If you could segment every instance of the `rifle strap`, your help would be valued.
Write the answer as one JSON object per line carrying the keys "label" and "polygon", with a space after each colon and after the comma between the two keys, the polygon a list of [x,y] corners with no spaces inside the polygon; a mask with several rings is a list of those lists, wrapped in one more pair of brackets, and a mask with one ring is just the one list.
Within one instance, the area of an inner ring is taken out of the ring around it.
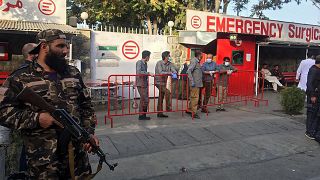
{"label": "rifle strap", "polygon": [[[68,145],[68,150],[69,162],[69,166],[71,178],[73,180],[75,180],[75,171],[74,156],[74,152],[72,142],[70,141]],[[103,161],[99,160],[99,164],[98,164],[96,172],[92,174],[87,175],[84,179],[85,179],[89,180],[94,178],[98,172],[102,169]]]}
{"label": "rifle strap", "polygon": [[74,152],[72,143],[71,140],[68,144],[68,151],[69,163],[69,167],[71,178],[73,180],[75,180],[75,172],[74,157]]}

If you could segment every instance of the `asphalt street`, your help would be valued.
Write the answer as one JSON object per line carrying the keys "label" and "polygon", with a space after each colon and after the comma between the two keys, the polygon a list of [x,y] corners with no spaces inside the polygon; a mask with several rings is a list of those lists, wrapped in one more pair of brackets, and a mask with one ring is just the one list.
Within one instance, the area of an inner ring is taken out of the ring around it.
{"label": "asphalt street", "polygon": [[[105,166],[95,179],[114,179],[118,180],[133,179],[151,179],[155,180],[166,179],[175,179],[179,180],[190,179],[254,179],[275,179],[320,179],[319,165],[320,155],[320,148],[317,142],[307,139],[304,135],[305,127],[304,123],[305,115],[290,116],[283,113],[279,104],[279,94],[267,93],[266,95],[269,102],[268,106],[262,103],[259,107],[254,107],[253,103],[243,104],[236,104],[227,106],[227,112],[215,112],[212,106],[208,115],[201,113],[201,119],[192,120],[188,115],[179,113],[168,113],[169,118],[161,119],[151,114],[152,121],[139,121],[136,116],[114,117],[115,128],[110,128],[108,124],[104,125],[103,121],[104,111],[97,111],[99,122],[96,132],[100,140],[101,146],[108,154],[108,161],[120,163],[113,173]],[[97,165],[98,160],[95,156],[91,156],[91,161],[94,170]]]}

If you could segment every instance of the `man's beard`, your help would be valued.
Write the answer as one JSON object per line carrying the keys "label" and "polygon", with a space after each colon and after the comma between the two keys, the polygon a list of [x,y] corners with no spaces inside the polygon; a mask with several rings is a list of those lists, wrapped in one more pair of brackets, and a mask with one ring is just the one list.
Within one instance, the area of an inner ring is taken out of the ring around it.
{"label": "man's beard", "polygon": [[61,74],[65,73],[65,71],[67,67],[67,62],[65,58],[64,57],[60,57],[56,55],[53,53],[50,52],[46,55],[45,62],[47,65],[58,73]]}

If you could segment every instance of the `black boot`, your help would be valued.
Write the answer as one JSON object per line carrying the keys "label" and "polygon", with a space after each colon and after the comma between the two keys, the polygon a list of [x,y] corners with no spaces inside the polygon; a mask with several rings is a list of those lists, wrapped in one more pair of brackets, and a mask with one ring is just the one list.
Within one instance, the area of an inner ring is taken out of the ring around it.
{"label": "black boot", "polygon": [[[146,107],[142,110],[145,110],[143,111],[147,113],[148,111],[148,107]],[[144,113],[146,120],[150,120],[151,118],[146,116],[146,113],[145,115]]]}
{"label": "black boot", "polygon": [[139,115],[139,118],[137,119],[142,120],[150,120],[151,118],[146,116],[146,114],[142,114],[144,115]]}

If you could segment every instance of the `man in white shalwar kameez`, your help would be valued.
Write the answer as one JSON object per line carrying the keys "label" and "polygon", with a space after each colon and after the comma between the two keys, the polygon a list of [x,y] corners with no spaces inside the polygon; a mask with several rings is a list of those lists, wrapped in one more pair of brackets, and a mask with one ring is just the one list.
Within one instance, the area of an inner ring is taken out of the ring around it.
{"label": "man in white shalwar kameez", "polygon": [[268,66],[267,64],[263,64],[263,66],[261,70],[263,78],[269,82],[272,83],[273,88],[274,92],[278,92],[277,90],[277,86],[283,87],[283,85],[281,84],[276,76],[272,76],[271,72],[269,71]]}
{"label": "man in white shalwar kameez", "polygon": [[307,85],[307,78],[310,67],[314,65],[315,63],[315,56],[312,54],[308,53],[308,58],[304,60],[302,60],[298,68],[296,76],[296,81],[300,83],[298,83],[298,88],[302,89],[302,90],[306,91]]}

